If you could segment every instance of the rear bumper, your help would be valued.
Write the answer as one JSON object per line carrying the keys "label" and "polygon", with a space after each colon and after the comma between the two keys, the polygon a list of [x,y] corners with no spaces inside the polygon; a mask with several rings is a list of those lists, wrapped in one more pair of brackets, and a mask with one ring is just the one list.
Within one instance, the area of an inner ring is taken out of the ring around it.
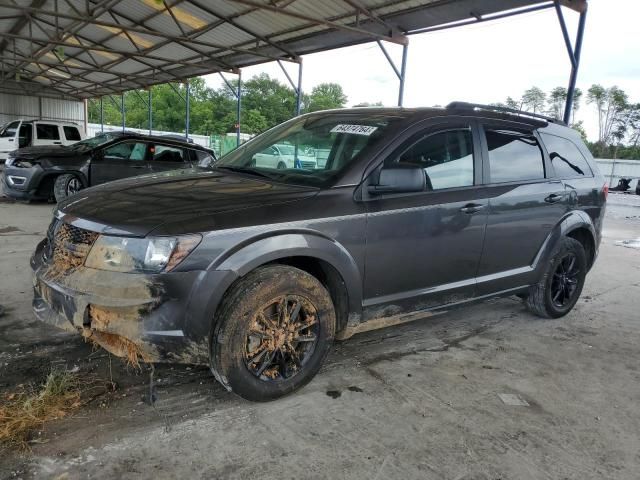
{"label": "rear bumper", "polygon": [[209,350],[208,333],[211,327],[212,315],[198,299],[203,298],[196,292],[213,288],[228,272],[207,272],[197,271],[156,274],[130,274],[95,270],[81,266],[66,272],[62,266],[44,262],[42,254],[46,240],[40,243],[31,259],[33,273],[33,312],[39,320],[65,330],[78,333],[117,356],[128,357],[130,361],[165,362],[196,364],[208,364]]}

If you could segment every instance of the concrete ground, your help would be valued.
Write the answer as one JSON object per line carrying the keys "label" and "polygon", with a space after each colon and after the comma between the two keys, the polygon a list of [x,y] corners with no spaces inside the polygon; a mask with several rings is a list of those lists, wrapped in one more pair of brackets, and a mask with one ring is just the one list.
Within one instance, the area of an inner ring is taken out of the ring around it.
{"label": "concrete ground", "polygon": [[53,206],[0,203],[0,301],[8,310],[0,320],[0,393],[13,390],[20,383],[39,382],[53,365],[62,365],[102,379],[113,379],[119,388],[114,392],[99,391],[91,402],[69,418],[45,425],[29,453],[0,452],[0,478],[199,478],[492,479],[638,479],[640,465],[640,250],[616,245],[616,241],[640,238],[640,197],[610,194],[601,252],[577,307],[562,320],[543,320],[529,314],[515,298],[497,300],[397,327],[361,334],[336,345],[320,374],[303,390],[284,399],[265,404],[251,404],[228,393],[211,378],[207,368],[157,367],[158,400],[154,408],[140,402],[147,388],[147,371],[139,372],[72,337],[33,321],[28,257],[45,232]]}

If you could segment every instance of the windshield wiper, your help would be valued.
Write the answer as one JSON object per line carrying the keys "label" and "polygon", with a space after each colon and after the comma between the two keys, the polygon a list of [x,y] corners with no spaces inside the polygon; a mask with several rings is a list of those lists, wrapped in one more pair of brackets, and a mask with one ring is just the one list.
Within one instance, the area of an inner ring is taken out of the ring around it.
{"label": "windshield wiper", "polygon": [[222,169],[227,170],[238,173],[244,173],[252,175],[258,176],[272,180],[272,177],[264,173],[257,171],[253,169],[241,167],[229,166],[224,165],[222,166],[214,166],[214,169]]}

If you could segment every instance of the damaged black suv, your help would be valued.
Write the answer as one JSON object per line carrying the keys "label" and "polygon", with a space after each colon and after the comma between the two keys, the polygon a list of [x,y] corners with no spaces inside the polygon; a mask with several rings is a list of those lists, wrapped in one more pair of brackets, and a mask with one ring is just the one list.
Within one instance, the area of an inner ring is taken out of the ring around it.
{"label": "damaged black suv", "polygon": [[[117,181],[81,191],[58,205],[47,235],[33,255],[35,315],[43,321],[79,333],[117,355],[136,361],[207,364],[223,386],[247,399],[262,401],[277,398],[306,384],[317,373],[333,342],[361,331],[425,317],[427,313],[497,296],[519,295],[536,315],[554,318],[567,314],[575,306],[599,247],[607,186],[579,135],[558,121],[504,109],[455,102],[444,109],[398,109],[376,108],[324,111],[297,117],[262,134],[219,160],[214,169],[177,170]],[[264,165],[259,156],[277,150],[294,156]],[[296,168],[277,167],[281,162]]]}
{"label": "damaged black suv", "polygon": [[69,146],[56,145],[21,148],[10,153],[5,165],[3,185],[4,193],[13,198],[23,200],[54,200],[59,202],[85,188],[111,181],[152,172],[160,172],[196,166],[211,166],[215,160],[214,151],[173,136],[158,136],[144,135],[133,132],[107,132],[75,143]]}

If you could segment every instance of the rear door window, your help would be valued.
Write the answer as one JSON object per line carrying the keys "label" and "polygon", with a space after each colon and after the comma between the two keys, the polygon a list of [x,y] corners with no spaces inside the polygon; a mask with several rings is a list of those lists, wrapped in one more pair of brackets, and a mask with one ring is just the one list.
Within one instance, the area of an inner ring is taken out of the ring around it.
{"label": "rear door window", "polygon": [[63,126],[63,129],[66,140],[71,141],[77,141],[81,140],[80,132],[79,132],[78,128],[71,126]]}
{"label": "rear door window", "polygon": [[570,140],[550,134],[541,133],[541,137],[546,147],[554,170],[557,177],[562,178],[578,178],[587,176],[589,177],[594,176],[586,160],[576,145]]}
{"label": "rear door window", "polygon": [[36,126],[36,135],[38,139],[43,140],[60,140],[60,134],[58,125],[53,124],[39,123]]}
{"label": "rear door window", "polygon": [[545,178],[544,159],[540,146],[536,138],[531,133],[505,129],[489,129],[485,127],[485,131],[489,160],[490,183],[498,183],[536,180]]}

